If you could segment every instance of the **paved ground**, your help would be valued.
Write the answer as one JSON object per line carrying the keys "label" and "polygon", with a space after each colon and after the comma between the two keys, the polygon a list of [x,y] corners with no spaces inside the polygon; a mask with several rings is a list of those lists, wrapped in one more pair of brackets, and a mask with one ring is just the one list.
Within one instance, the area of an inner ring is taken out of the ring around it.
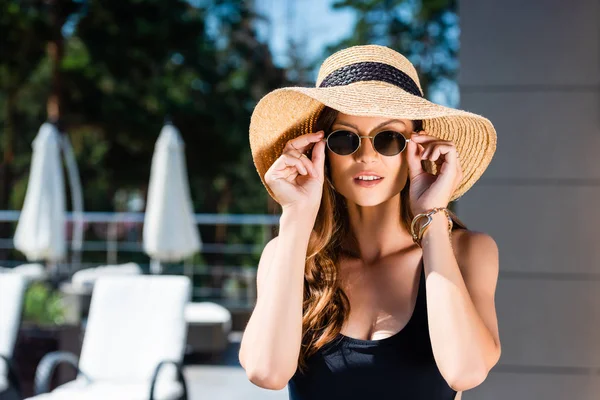
{"label": "paved ground", "polygon": [[185,367],[184,372],[188,386],[190,400],[212,399],[225,400],[238,400],[242,399],[247,400],[288,400],[288,395],[287,388],[279,391],[268,390],[260,388],[252,384],[247,378],[244,371],[240,367],[224,366],[194,365]]}
{"label": "paved ground", "polygon": [[212,399],[225,400],[237,400],[241,399],[248,400],[288,400],[288,393],[287,388],[277,391],[263,389],[252,384],[247,378],[245,372],[239,364],[238,358],[240,334],[235,332],[230,338],[230,346],[220,359],[211,359],[207,357],[197,356],[186,358],[184,373],[188,387],[190,400]]}

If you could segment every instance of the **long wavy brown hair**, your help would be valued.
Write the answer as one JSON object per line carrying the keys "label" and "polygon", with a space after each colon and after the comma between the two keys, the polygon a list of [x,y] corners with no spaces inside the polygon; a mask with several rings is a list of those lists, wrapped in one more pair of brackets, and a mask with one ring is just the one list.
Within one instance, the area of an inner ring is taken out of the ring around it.
{"label": "long wavy brown hair", "polygon": [[[307,368],[307,360],[321,348],[336,339],[350,313],[350,303],[340,284],[339,277],[339,268],[341,257],[353,256],[351,249],[356,247],[356,239],[351,231],[344,197],[334,190],[331,180],[328,158],[326,158],[324,188],[320,206],[315,223],[308,245],[304,276],[302,340],[298,364],[299,372],[304,373]],[[317,118],[314,131],[324,130],[326,135],[330,132],[339,111],[325,107]],[[409,180],[400,193],[402,211],[399,217],[408,231],[414,216],[409,207]],[[450,215],[453,221],[453,229],[466,229],[466,225],[450,210]],[[414,121],[415,131],[422,130],[422,121]]]}

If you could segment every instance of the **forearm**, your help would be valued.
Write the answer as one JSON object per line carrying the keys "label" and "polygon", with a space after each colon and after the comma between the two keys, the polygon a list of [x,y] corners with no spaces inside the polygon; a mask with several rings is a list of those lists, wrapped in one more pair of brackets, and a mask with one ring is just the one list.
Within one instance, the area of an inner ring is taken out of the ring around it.
{"label": "forearm", "polygon": [[266,381],[278,387],[295,372],[301,344],[302,312],[304,268],[308,242],[312,226],[307,226],[307,217],[284,213],[281,218],[277,245],[273,258],[261,287],[257,302],[245,332],[243,355],[246,369],[257,376],[257,381]]}
{"label": "forearm", "polygon": [[498,361],[498,348],[492,335],[479,315],[472,301],[464,281],[452,247],[451,239],[448,233],[448,223],[445,214],[440,212],[433,215],[433,221],[425,233],[422,240],[424,266],[427,278],[427,296],[429,331],[436,362],[443,376],[455,389],[466,390],[476,386],[482,382],[493,365]]}

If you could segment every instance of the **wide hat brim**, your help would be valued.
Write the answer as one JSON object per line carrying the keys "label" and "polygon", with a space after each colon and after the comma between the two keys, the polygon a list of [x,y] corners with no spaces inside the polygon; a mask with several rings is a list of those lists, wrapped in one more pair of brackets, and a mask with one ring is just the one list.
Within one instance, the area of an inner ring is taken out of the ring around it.
{"label": "wide hat brim", "polygon": [[[449,201],[459,199],[481,176],[491,161],[496,149],[497,135],[492,123],[484,117],[473,113],[436,104],[422,97],[414,95],[392,84],[379,81],[359,81],[348,85],[328,87],[289,87],[274,90],[263,97],[256,106],[251,117],[249,138],[253,161],[262,182],[273,199],[277,200],[265,181],[264,176],[266,172],[281,154],[287,142],[295,137],[314,131],[316,119],[323,108],[327,106],[345,114],[360,116],[374,116],[415,120],[423,120],[423,129],[430,135],[453,142],[459,154],[459,160],[464,176]],[[429,160],[422,160],[423,168],[431,174],[437,174],[437,165]]]}

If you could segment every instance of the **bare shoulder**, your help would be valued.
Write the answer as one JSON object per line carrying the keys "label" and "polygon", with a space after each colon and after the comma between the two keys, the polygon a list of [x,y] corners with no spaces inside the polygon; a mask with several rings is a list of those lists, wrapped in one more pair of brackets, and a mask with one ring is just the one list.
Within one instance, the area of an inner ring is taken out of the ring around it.
{"label": "bare shoulder", "polygon": [[498,261],[499,253],[497,244],[493,237],[487,233],[465,229],[459,229],[452,232],[452,242],[455,256],[463,274],[469,273],[469,269],[482,264],[486,264],[493,269],[498,267]]}

